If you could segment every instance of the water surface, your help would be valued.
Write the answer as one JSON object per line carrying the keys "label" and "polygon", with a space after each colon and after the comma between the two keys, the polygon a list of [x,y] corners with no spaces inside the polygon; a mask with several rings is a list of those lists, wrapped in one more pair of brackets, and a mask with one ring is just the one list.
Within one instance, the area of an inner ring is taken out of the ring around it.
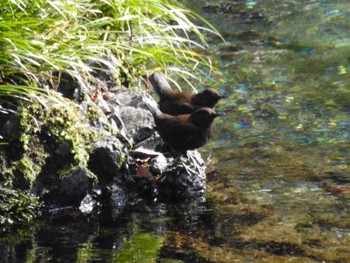
{"label": "water surface", "polygon": [[226,111],[226,115],[216,121],[213,139],[201,152],[206,156],[211,152],[212,161],[208,168],[207,199],[204,203],[192,202],[173,204],[162,204],[158,202],[143,202],[128,208],[119,218],[113,218],[103,213],[86,217],[71,212],[17,231],[13,238],[1,241],[0,252],[4,262],[323,262],[350,262],[350,117],[350,38],[350,4],[346,1],[294,1],[290,0],[240,1],[197,1],[187,2],[219,29],[226,42],[207,36],[211,46],[208,50],[219,73],[206,80],[205,85],[216,88],[230,97],[220,103],[218,110]]}

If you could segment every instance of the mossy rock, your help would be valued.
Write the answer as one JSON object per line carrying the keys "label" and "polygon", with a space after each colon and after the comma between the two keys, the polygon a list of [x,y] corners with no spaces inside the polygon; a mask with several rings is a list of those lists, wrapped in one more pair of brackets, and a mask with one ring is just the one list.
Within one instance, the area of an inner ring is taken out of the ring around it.
{"label": "mossy rock", "polygon": [[24,222],[28,222],[38,215],[39,209],[41,204],[35,196],[30,193],[26,191],[9,189],[4,187],[0,186],[0,225],[6,224],[19,223]]}

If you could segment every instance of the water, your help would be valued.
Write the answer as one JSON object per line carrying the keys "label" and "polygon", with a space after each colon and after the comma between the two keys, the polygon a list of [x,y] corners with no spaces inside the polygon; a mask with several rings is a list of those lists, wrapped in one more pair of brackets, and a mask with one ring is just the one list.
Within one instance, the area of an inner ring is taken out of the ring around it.
{"label": "water", "polygon": [[81,216],[72,211],[68,211],[62,215],[23,229],[16,229],[13,237],[1,243],[0,254],[3,262],[323,262],[350,262],[350,117],[350,49],[349,28],[350,4],[346,1],[294,1],[290,0],[240,1],[213,1],[209,4],[204,1],[188,1],[191,6],[215,25],[225,38],[226,42],[208,37],[210,44],[208,51],[219,70],[218,74],[207,80],[205,84],[218,89],[230,97],[219,103],[219,110],[225,111],[227,115],[216,121],[213,139],[202,151],[205,156],[211,152],[212,162],[208,168],[207,201],[203,203],[162,204],[155,202],[143,202],[133,207],[129,207],[121,217],[113,218],[103,212],[92,216]]}
{"label": "water", "polygon": [[[264,216],[247,227],[239,228],[238,242],[251,244],[248,254],[244,248],[239,251],[244,255],[237,262],[314,262],[327,261],[350,262],[350,251],[348,247],[350,239],[349,208],[350,189],[349,121],[350,94],[348,69],[349,65],[348,36],[343,29],[348,27],[349,3],[337,1],[220,1],[208,6],[203,4],[208,12],[207,16],[226,37],[227,43],[214,45],[210,51],[216,55],[217,63],[222,71],[221,76],[211,80],[211,84],[220,88],[230,95],[233,101],[227,100],[221,108],[229,113],[216,127],[216,140],[209,146],[215,159],[212,165],[215,175],[209,184],[214,184],[213,197],[218,192],[226,192],[227,186],[236,187],[243,198],[257,206],[245,205],[249,216],[249,208]],[[219,200],[217,208],[225,214],[231,203]],[[228,217],[234,216],[240,205],[234,206]],[[233,229],[233,225],[225,225],[224,233]],[[227,245],[233,238],[226,237]],[[267,206],[269,213],[263,214]]]}

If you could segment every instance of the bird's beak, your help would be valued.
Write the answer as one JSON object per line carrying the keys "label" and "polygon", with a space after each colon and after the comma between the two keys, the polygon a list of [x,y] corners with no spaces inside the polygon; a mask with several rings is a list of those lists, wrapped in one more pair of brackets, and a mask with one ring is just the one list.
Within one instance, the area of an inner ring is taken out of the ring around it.
{"label": "bird's beak", "polygon": [[220,95],[220,99],[224,99],[229,97],[226,95]]}

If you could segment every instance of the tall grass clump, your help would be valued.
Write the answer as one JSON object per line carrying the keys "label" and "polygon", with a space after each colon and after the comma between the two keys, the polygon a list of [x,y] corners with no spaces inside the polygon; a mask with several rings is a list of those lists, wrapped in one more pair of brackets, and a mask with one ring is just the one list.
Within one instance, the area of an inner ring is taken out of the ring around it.
{"label": "tall grass clump", "polygon": [[[52,84],[57,81],[53,76],[52,72],[67,72],[77,79],[88,79],[92,70],[92,62],[115,69],[117,79],[123,76],[131,83],[141,76],[155,70],[166,69],[186,77],[198,78],[202,73],[200,65],[211,68],[210,60],[198,51],[204,48],[207,44],[205,38],[206,32],[218,34],[208,23],[206,28],[195,25],[193,21],[202,19],[173,0],[16,0],[2,0],[0,4],[0,96],[15,96],[26,97],[35,96],[52,98],[52,92],[48,91],[46,86],[42,79],[49,80]],[[9,77],[15,76],[16,81],[9,81]],[[112,53],[114,58],[112,64],[111,60]]]}

